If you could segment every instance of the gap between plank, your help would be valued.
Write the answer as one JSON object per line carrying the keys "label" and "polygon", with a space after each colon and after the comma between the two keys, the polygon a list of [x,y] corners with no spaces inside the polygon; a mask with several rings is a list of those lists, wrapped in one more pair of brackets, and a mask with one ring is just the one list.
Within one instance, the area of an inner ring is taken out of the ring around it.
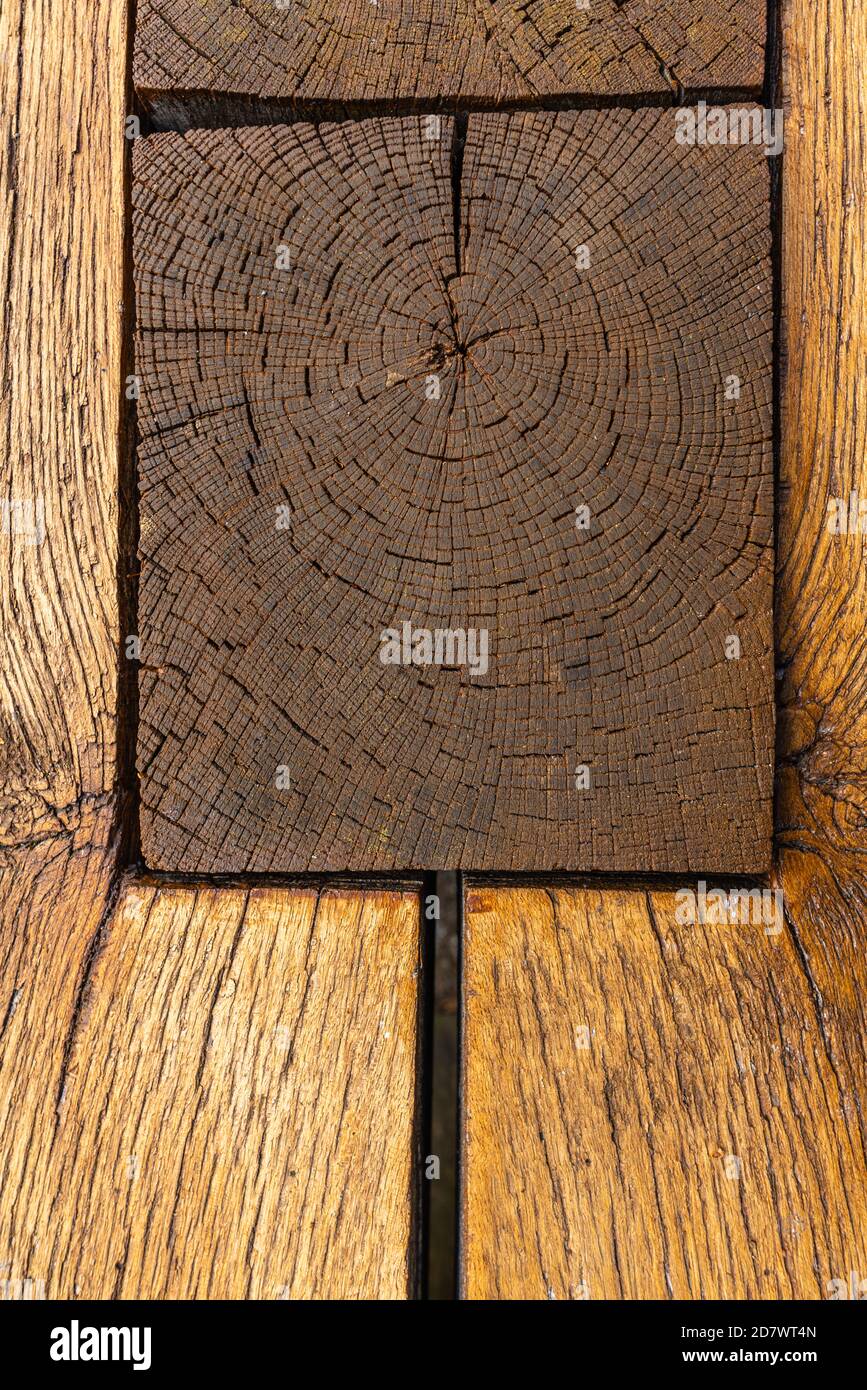
{"label": "gap between plank", "polygon": [[[141,107],[142,133],[170,132],[181,133],[196,129],[224,129],[300,123],[353,122],[376,118],[436,114],[458,116],[468,113],[495,113],[632,109],[693,105],[702,99],[710,105],[762,101],[762,87],[735,87],[697,88],[610,96],[588,95],[555,95],[498,101],[484,98],[439,99],[433,98],[371,99],[350,103],[319,100],[278,99],[266,100],[229,93],[191,92],[185,97],[144,88],[136,95]],[[153,111],[151,103],[163,102],[163,111]]]}
{"label": "gap between plank", "polygon": [[[459,1088],[460,1054],[459,1005],[460,993],[460,949],[462,937],[462,897],[461,874],[441,871],[426,881],[438,901],[439,919],[425,924],[433,929],[433,966],[430,992],[430,1046],[424,1084],[428,1102],[429,1128],[421,1177],[427,1211],[424,1271],[422,1297],[429,1301],[451,1301],[457,1299],[460,1099]],[[426,893],[422,906],[423,918],[429,897]]]}

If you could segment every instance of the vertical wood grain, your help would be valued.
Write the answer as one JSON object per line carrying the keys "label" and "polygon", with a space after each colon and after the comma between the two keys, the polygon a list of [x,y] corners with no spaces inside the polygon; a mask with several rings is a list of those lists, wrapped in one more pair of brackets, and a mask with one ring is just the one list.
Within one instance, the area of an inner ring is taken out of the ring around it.
{"label": "vertical wood grain", "polygon": [[867,970],[843,939],[829,974],[854,1000],[841,1022],[849,1040],[830,1032],[792,932],[755,925],[682,925],[673,891],[472,888],[467,897],[463,1292],[471,1298],[822,1298],[830,1281],[867,1266],[867,1190],[861,1108]]}
{"label": "vertical wood grain", "polygon": [[[867,381],[864,370],[867,321],[867,189],[867,13],[864,6],[833,0],[817,6],[806,0],[792,0],[786,5],[785,84],[787,103],[783,223],[785,373],[782,400],[783,431],[778,526],[777,641],[780,681],[778,834],[791,852],[818,852],[839,871],[863,881],[867,836],[867,654],[864,637],[867,608]],[[829,504],[843,503],[857,527],[839,533],[829,528]]]}
{"label": "vertical wood grain", "polygon": [[119,437],[121,386],[124,208],[124,112],[127,42],[127,5],[108,0],[61,6],[48,0],[8,0],[0,16],[2,107],[0,111],[0,261],[5,279],[0,348],[0,499],[3,505],[0,549],[0,847],[13,847],[76,831],[108,804],[115,778],[118,648],[117,566]]}
{"label": "vertical wood grain", "polygon": [[420,954],[418,898],[410,891],[166,888],[131,882],[95,943],[83,997],[71,989],[67,949],[50,950],[44,932],[4,946],[16,961],[9,978],[20,990],[0,1041],[0,1110],[7,1142],[0,1213],[0,1277],[43,1290],[46,1297],[197,1298],[408,1297],[415,1287],[414,1245],[416,1073]]}
{"label": "vertical wood grain", "polygon": [[117,775],[118,595],[118,518],[124,243],[124,107],[127,76],[127,6],[107,0],[60,6],[45,0],[10,0],[0,8],[0,260],[3,278],[0,351],[0,1294],[34,1297],[27,1273],[40,1240],[33,1217],[49,1187],[58,1109],[91,961],[105,933],[119,851],[114,789]]}
{"label": "vertical wood grain", "polygon": [[35,1297],[39,1286],[30,1276],[41,1238],[34,1216],[49,1192],[58,1118],[70,1051],[82,1005],[89,964],[102,941],[110,905],[108,889],[115,852],[106,813],[95,826],[92,822],[71,836],[51,837],[25,854],[5,855],[0,863],[0,1177],[0,1298]]}

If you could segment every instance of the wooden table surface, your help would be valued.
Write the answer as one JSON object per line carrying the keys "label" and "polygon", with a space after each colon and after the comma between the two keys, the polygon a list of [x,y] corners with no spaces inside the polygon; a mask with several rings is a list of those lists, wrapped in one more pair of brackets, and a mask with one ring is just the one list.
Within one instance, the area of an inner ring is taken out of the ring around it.
{"label": "wooden table surface", "polygon": [[[114,0],[9,0],[0,14],[2,65],[0,251],[6,289],[0,343],[3,497],[2,746],[0,937],[0,1279],[6,1297],[413,1297],[420,1287],[424,1096],[425,896],[421,878],[228,882],[140,870],[134,768],[136,682],[125,653],[135,598],[135,477],[126,389],[131,370],[130,115],[132,108],[128,9]],[[867,1268],[865,973],[867,815],[864,543],[857,510],[867,491],[867,409],[863,373],[867,16],[846,0],[785,0],[782,17],[786,149],[777,186],[782,313],[776,328],[780,402],[776,505],[777,774],[773,876],[739,885],[780,893],[767,925],[685,923],[678,906],[695,879],[464,879],[460,1291],[466,1298],[828,1297],[829,1282]],[[755,86],[749,55],[739,87]]]}

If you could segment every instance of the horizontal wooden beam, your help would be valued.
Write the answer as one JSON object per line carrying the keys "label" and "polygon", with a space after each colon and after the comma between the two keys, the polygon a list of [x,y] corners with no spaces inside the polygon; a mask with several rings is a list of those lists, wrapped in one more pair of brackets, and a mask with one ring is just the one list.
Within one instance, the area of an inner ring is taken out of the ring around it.
{"label": "horizontal wooden beam", "polygon": [[291,102],[353,105],[365,101],[433,102],[542,100],[557,96],[669,96],[680,87],[759,89],[764,76],[765,0],[548,0],[499,0],[494,4],[468,0],[353,0],[345,7],[322,0],[304,6],[280,0],[238,6],[230,0],[138,0],[134,72],[137,92],[159,123],[201,124],[219,112],[222,124],[244,124]]}

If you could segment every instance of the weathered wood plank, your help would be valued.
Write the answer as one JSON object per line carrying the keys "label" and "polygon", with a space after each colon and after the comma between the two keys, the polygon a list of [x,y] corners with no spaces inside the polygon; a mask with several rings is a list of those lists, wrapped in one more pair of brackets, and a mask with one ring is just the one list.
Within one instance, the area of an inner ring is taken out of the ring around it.
{"label": "weathered wood plank", "polygon": [[76,6],[9,1],[0,15],[2,105],[0,109],[0,260],[4,267],[5,302],[0,329],[0,721],[0,847],[30,844],[92,824],[94,836],[115,779],[119,631],[117,559],[124,223],[124,105],[127,43],[126,4],[100,0]]}
{"label": "weathered wood plank", "polygon": [[826,855],[836,872],[862,883],[867,852],[867,649],[863,638],[867,605],[867,386],[864,371],[864,344],[867,331],[867,160],[867,12],[836,0],[818,10],[806,0],[792,0],[786,7],[785,81],[788,102],[783,213],[783,245],[786,366],[782,398],[783,435],[778,530],[777,634],[780,717],[779,834],[784,845]]}
{"label": "weathered wood plank", "polygon": [[761,0],[557,0],[495,0],[494,5],[474,0],[373,0],[356,0],[348,8],[329,1],[252,0],[240,7],[231,0],[139,0],[133,77],[139,93],[159,121],[200,123],[220,111],[224,122],[243,123],[275,102],[308,101],[351,104],[367,100],[462,100],[491,102],[540,99],[554,95],[626,95],[668,93],[679,87],[760,88],[764,72],[765,6]]}
{"label": "weathered wood plank", "polygon": [[771,293],[768,165],[761,149],[678,144],[671,110],[470,115],[467,128],[428,117],[155,136],[136,144],[134,245],[139,323],[142,681],[138,756],[144,857],[152,868],[198,872],[399,868],[762,870],[769,867],[773,741],[771,635]]}
{"label": "weathered wood plank", "polygon": [[40,925],[4,940],[3,1008],[17,989],[0,1041],[0,1116],[7,1147],[2,1174],[0,1265],[14,1285],[58,1297],[191,1298],[406,1297],[414,1290],[416,1054],[420,953],[418,898],[408,891],[163,888],[132,881],[93,943],[86,988],[77,999],[71,956],[88,931],[89,896],[70,904],[67,932],[51,938]]}
{"label": "weathered wood plank", "polygon": [[0,860],[0,1179],[0,1298],[35,1298],[44,1292],[45,1254],[38,1251],[39,1229],[34,1217],[52,1188],[53,1140],[73,1029],[91,956],[101,939],[109,907],[108,892],[116,851],[110,835],[110,813],[107,809],[100,818],[89,817],[77,832],[44,839],[26,850],[5,853]]}
{"label": "weathered wood plank", "polygon": [[830,982],[837,997],[846,988],[845,1045],[827,1026],[793,934],[772,922],[749,925],[681,925],[674,893],[583,889],[478,890],[468,893],[466,939],[464,1291],[468,1297],[591,1298],[824,1298],[833,1280],[867,1268],[867,1192],[863,1106],[866,969],[845,939],[829,948]]}
{"label": "weathered wood plank", "polygon": [[[465,1286],[469,1295],[570,1295],[588,1279],[590,1296],[832,1296],[832,1280],[862,1279],[867,1263],[867,1124],[865,820],[865,570],[859,502],[867,495],[867,404],[863,368],[867,17],[839,0],[819,9],[804,0],[785,6],[784,328],[786,348],[778,541],[777,630],[781,684],[778,876],[785,904],[785,931],[769,938],[762,930],[678,926],[671,894],[582,890],[556,893],[471,891],[467,948]],[[572,1029],[593,1022],[591,1049],[578,1052]],[[745,1158],[741,1179],[725,1179],[721,1158]]]}
{"label": "weathered wood plank", "polygon": [[0,978],[0,1290],[3,1296],[36,1296],[29,1270],[45,1260],[31,1217],[51,1186],[52,1134],[72,1030],[93,951],[101,940],[120,848],[114,789],[118,773],[118,514],[121,400],[127,6],[108,0],[70,6],[12,0],[0,9],[0,251],[5,299],[0,321]]}

